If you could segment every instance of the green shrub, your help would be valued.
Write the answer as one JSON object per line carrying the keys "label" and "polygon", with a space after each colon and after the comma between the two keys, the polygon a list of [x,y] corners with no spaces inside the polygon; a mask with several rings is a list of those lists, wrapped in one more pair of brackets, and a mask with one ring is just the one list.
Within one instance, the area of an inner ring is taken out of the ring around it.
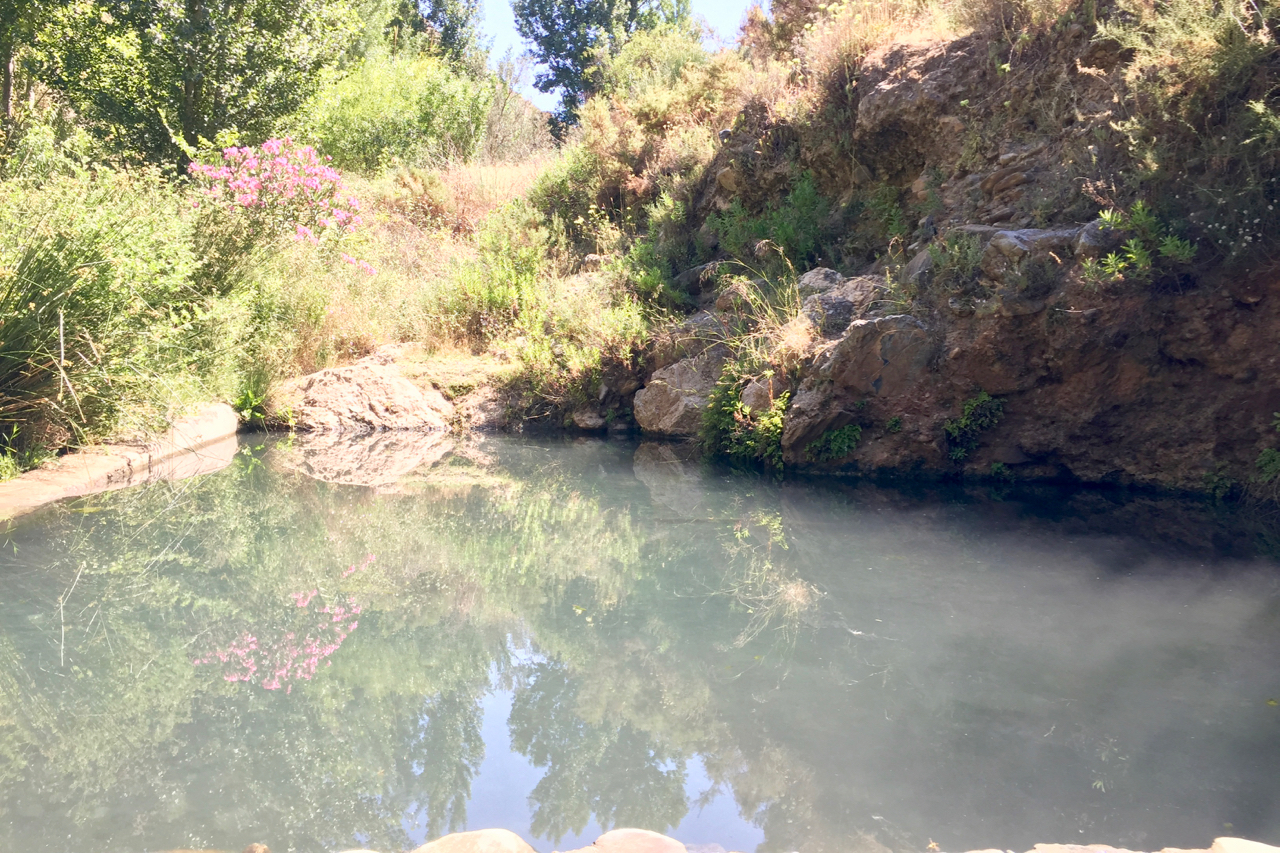
{"label": "green shrub", "polygon": [[830,462],[842,460],[855,450],[862,436],[862,429],[860,425],[854,424],[849,424],[842,427],[828,431],[807,446],[805,452],[808,459],[818,462]]}
{"label": "green shrub", "polygon": [[482,142],[494,93],[491,86],[459,74],[442,61],[431,57],[375,54],[363,60],[343,76],[320,90],[306,105],[293,123],[296,135],[311,142],[339,168],[375,175],[396,164],[419,165],[473,157]]}
{"label": "green shrub", "polygon": [[750,214],[737,198],[725,213],[715,213],[708,217],[707,226],[718,238],[722,250],[733,258],[754,265],[772,253],[760,253],[758,246],[763,240],[772,243],[792,267],[803,269],[816,259],[823,241],[828,235],[825,226],[830,213],[830,203],[819,193],[813,174],[806,172],[800,176],[788,194],[778,203],[767,207],[759,214]]}
{"label": "green shrub", "polygon": [[790,392],[785,392],[776,397],[767,411],[755,412],[746,408],[741,401],[741,391],[750,378],[742,365],[732,362],[727,364],[709,398],[708,405],[704,411],[700,439],[708,455],[723,457],[738,463],[757,464],[775,473],[780,473],[783,468],[782,447],[781,442],[786,409],[790,400]]}
{"label": "green shrub", "polygon": [[977,236],[968,234],[951,233],[940,243],[929,244],[928,249],[933,265],[933,284],[945,292],[965,292],[976,282],[980,269],[983,248]]}
{"label": "green shrub", "polygon": [[35,188],[12,182],[0,186],[0,407],[0,429],[18,445],[90,438],[122,425],[137,426],[167,412],[173,399],[200,397],[209,365],[201,363],[214,310],[189,284],[196,262],[191,246],[191,219],[179,194],[152,173],[125,174],[103,170],[92,176],[59,177]]}
{"label": "green shrub", "polygon": [[1275,151],[1280,139],[1280,72],[1275,66],[1280,7],[1274,0],[1245,3],[1171,0],[1154,4],[1141,0],[1122,0],[1119,10],[1100,26],[1100,36],[1116,39],[1134,56],[1125,73],[1131,96],[1126,101],[1126,113],[1114,124],[1123,136],[1134,167],[1126,177],[1132,191],[1141,192],[1159,208],[1180,211],[1223,260],[1246,261],[1260,252],[1259,242],[1270,239],[1280,225],[1275,196]]}
{"label": "green shrub", "polygon": [[946,420],[943,426],[951,448],[949,457],[954,461],[963,461],[977,446],[979,436],[985,431],[997,425],[1003,416],[1003,402],[984,391],[963,403],[960,417]]}

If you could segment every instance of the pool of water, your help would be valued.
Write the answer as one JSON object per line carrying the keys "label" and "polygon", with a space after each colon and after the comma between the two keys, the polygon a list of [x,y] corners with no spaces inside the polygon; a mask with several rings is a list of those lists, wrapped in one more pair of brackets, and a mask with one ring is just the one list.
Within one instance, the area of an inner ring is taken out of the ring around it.
{"label": "pool of water", "polygon": [[1083,491],[878,487],[848,480],[778,482],[701,466],[670,445],[594,440],[383,438],[354,443],[286,441],[246,444],[230,468],[200,478],[84,499],[28,517],[5,534],[0,572],[0,850],[121,853],[268,844],[275,853],[333,851],[359,846],[395,853],[452,830],[506,826],[543,851],[575,849],[613,826],[640,826],[732,850],[885,853],[1027,847],[1038,841],[1105,842],[1140,849],[1204,846],[1225,833],[1280,845],[1280,576],[1275,520],[1197,502]]}

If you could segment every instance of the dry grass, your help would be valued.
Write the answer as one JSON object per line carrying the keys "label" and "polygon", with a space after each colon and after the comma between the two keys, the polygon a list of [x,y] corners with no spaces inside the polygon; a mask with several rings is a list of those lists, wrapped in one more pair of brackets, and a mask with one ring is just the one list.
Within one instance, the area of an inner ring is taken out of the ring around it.
{"label": "dry grass", "polygon": [[376,185],[377,202],[380,206],[413,222],[421,227],[447,230],[459,236],[472,235],[486,217],[503,205],[525,194],[553,159],[553,155],[543,152],[528,160],[514,163],[481,163],[455,164],[439,169],[411,168],[399,170]]}

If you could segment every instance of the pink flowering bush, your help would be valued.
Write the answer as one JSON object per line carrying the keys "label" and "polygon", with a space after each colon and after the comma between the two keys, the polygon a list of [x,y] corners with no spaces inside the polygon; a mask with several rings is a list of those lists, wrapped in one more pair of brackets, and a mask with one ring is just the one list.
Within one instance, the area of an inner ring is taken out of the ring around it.
{"label": "pink flowering bush", "polygon": [[[283,237],[317,246],[335,244],[362,226],[359,201],[346,190],[341,174],[312,148],[286,138],[268,140],[259,147],[231,147],[223,150],[220,164],[191,163],[189,170],[193,179],[201,188],[201,198],[194,202],[202,214],[205,268],[212,283],[225,287],[238,262],[251,255],[255,248]],[[369,274],[376,272],[371,265],[342,251],[341,260]]]}

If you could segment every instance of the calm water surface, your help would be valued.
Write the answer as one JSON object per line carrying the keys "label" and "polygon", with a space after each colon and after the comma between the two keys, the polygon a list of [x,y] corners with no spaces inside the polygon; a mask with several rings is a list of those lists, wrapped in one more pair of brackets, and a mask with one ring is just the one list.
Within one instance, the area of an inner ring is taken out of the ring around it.
{"label": "calm water surface", "polygon": [[1028,847],[1037,841],[1108,842],[1141,849],[1201,846],[1226,833],[1280,845],[1280,566],[1280,535],[1263,520],[1196,503],[1081,492],[898,490],[848,482],[777,483],[686,463],[672,445],[483,438],[464,444],[385,437],[356,444],[285,442],[242,449],[228,469],[196,479],[83,500],[28,518],[6,534],[0,576],[0,850],[123,853],[266,843],[276,852],[318,853],[360,846],[396,853],[453,829],[507,826],[544,851],[575,848],[615,825],[641,826],[733,850],[879,853]]}

